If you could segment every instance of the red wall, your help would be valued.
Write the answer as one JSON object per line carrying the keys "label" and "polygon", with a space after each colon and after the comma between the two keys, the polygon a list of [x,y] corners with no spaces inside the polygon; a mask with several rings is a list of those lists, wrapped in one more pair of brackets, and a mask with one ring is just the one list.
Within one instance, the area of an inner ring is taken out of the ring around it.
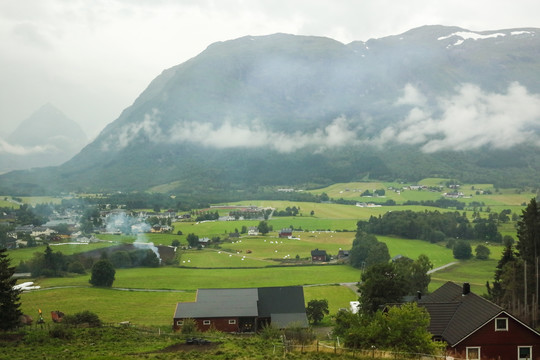
{"label": "red wall", "polygon": [[[230,318],[217,318],[197,319],[193,319],[196,323],[198,330],[203,332],[213,328],[220,331],[227,332],[239,332],[239,319],[232,317]],[[183,320],[185,319],[174,318],[173,330],[177,331],[181,330],[181,326],[177,325],[177,320]],[[210,320],[210,325],[203,325],[204,320]],[[236,320],[236,324],[229,324],[229,320]]]}
{"label": "red wall", "polygon": [[[522,324],[508,316],[508,331],[495,331],[495,320],[492,320],[456,346],[450,355],[457,357],[466,358],[466,347],[480,347],[481,359],[518,360],[518,346],[532,346],[532,358],[536,360],[540,360],[540,336],[536,334]],[[507,317],[501,315],[500,317]]]}

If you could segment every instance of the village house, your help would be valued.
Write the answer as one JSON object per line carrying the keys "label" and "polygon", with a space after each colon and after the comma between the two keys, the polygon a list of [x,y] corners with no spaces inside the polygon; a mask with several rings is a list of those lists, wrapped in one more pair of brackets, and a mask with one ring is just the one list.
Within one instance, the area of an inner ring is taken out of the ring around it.
{"label": "village house", "polygon": [[337,257],[339,259],[348,259],[349,255],[349,250],[341,250],[341,248],[338,252]]}
{"label": "village house", "polygon": [[311,256],[312,262],[322,262],[326,261],[327,257],[327,254],[325,250],[319,250],[318,248],[316,249],[311,251]]}
{"label": "village house", "polygon": [[285,328],[292,325],[296,326],[307,327],[308,323],[305,308],[303,288],[299,286],[290,286],[288,287],[240,288],[224,289],[198,289],[195,302],[182,302],[177,304],[173,320],[173,328],[176,332],[181,329],[187,319],[193,319],[199,331],[206,331],[210,329],[214,329],[225,332],[255,332],[270,324],[278,328]]}
{"label": "village house", "polygon": [[287,238],[292,236],[292,229],[288,228],[284,228],[279,231],[279,238]]}
{"label": "village house", "polygon": [[253,236],[259,235],[259,232],[257,227],[253,226],[248,228],[248,235]]}
{"label": "village house", "polygon": [[418,305],[424,307],[429,313],[431,318],[429,329],[434,339],[446,342],[448,356],[470,360],[491,359],[517,360],[534,359],[540,358],[540,333],[530,327],[497,305],[471,292],[469,283],[460,286],[452,282],[447,282],[431,294],[418,300]]}

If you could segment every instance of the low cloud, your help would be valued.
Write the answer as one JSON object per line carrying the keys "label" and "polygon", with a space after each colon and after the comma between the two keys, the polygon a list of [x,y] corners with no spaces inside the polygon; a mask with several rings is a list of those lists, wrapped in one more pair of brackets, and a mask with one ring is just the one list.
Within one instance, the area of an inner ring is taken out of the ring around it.
{"label": "low cloud", "polygon": [[349,120],[344,117],[340,117],[335,119],[323,129],[318,129],[310,133],[295,132],[291,133],[271,131],[265,127],[262,123],[255,121],[249,124],[236,124],[228,120],[217,126],[211,123],[189,122],[179,122],[168,131],[162,132],[160,125],[160,116],[159,111],[153,110],[152,114],[146,114],[141,122],[126,126],[120,130],[119,134],[111,136],[107,141],[102,144],[102,149],[106,151],[112,148],[121,149],[125,147],[132,141],[139,137],[145,137],[155,142],[166,143],[177,143],[190,142],[209,147],[214,147],[219,149],[236,148],[270,148],[282,153],[289,153],[307,147],[320,151],[325,149],[357,144],[357,133],[361,128],[354,128]]}
{"label": "low cloud", "polygon": [[[462,84],[450,97],[430,99],[410,83],[404,87],[402,96],[395,101],[395,106],[406,106],[411,107],[406,117],[384,128],[376,135],[370,138],[365,138],[365,129],[357,122],[342,116],[335,119],[326,127],[308,132],[294,132],[276,131],[269,129],[260,121],[253,121],[247,124],[240,124],[229,119],[218,125],[207,122],[178,122],[166,131],[161,126],[162,121],[160,111],[155,109],[144,115],[140,122],[125,126],[108,138],[102,145],[103,150],[122,149],[136,139],[142,138],[158,143],[170,144],[189,142],[220,149],[235,148],[267,148],[283,153],[288,153],[303,149],[310,149],[316,153],[328,149],[362,144],[382,146],[389,144],[407,144],[419,146],[424,152],[429,153],[444,150],[459,151],[476,149],[485,146],[496,149],[505,149],[520,144],[526,143],[540,146],[540,95],[529,93],[526,88],[518,83],[511,83],[504,93],[487,92],[472,84]],[[363,118],[363,127],[369,123]]]}
{"label": "low cloud", "polygon": [[538,134],[540,127],[540,96],[536,94],[530,94],[527,89],[518,83],[511,83],[504,94],[486,92],[476,85],[464,84],[457,89],[455,94],[447,98],[438,98],[437,103],[437,108],[432,109],[425,105],[426,101],[418,101],[426,98],[411,85],[407,85],[404,90],[404,95],[395,103],[401,105],[407,104],[415,105],[409,112],[407,117],[398,123],[387,127],[375,138],[371,142],[382,146],[391,142],[395,143],[421,145],[422,150],[428,153],[443,150],[470,150],[486,146],[499,149],[505,149],[519,144],[526,143],[540,145]]}
{"label": "low cloud", "polygon": [[37,146],[24,146],[20,145],[12,144],[0,138],[0,155],[26,155],[39,154],[53,152],[57,150],[57,148],[51,145]]}

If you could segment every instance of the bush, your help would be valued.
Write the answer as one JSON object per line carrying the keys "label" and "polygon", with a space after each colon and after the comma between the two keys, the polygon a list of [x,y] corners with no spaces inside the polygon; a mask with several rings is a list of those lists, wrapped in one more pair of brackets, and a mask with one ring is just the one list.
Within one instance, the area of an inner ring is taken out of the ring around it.
{"label": "bush", "polygon": [[64,339],[70,339],[74,336],[73,335],[72,331],[66,328],[66,327],[59,324],[57,324],[50,330],[49,331],[49,336],[53,338]]}
{"label": "bush", "polygon": [[472,256],[472,250],[471,245],[467,242],[463,240],[458,240],[453,248],[453,252],[454,258],[459,259],[470,259]]}
{"label": "bush", "polygon": [[85,268],[83,264],[79,261],[77,261],[70,263],[68,266],[68,272],[80,274],[85,274]]}
{"label": "bush", "polygon": [[102,325],[101,321],[98,316],[98,315],[87,310],[71,315],[65,315],[62,321],[64,324],[71,325],[80,325],[87,324],[91,327],[98,327]]}
{"label": "bush", "polygon": [[266,340],[280,339],[281,333],[282,333],[279,328],[276,327],[271,324],[267,324],[265,325],[264,325],[259,333],[262,338]]}
{"label": "bush", "polygon": [[185,319],[184,318],[183,323],[181,330],[181,333],[184,334],[192,334],[196,332],[197,330],[197,328],[195,320],[191,319]]}

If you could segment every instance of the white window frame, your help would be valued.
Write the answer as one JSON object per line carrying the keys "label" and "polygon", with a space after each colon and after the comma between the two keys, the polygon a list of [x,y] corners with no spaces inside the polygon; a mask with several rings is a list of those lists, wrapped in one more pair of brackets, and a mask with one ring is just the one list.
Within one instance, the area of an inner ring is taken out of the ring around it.
{"label": "white window frame", "polygon": [[[495,331],[508,331],[508,318],[502,317],[495,319]],[[498,321],[500,321],[501,320],[505,320],[505,327],[503,328],[499,328],[497,325]]]}
{"label": "white window frame", "polygon": [[[466,347],[466,359],[469,360],[480,360],[481,358],[481,347],[476,346],[474,347]],[[473,350],[471,349],[477,349],[478,354],[478,358],[469,358],[469,350]]]}
{"label": "white window frame", "polygon": [[203,320],[203,325],[211,325],[211,320]]}
{"label": "white window frame", "polygon": [[[532,346],[518,346],[517,351],[517,358],[518,360],[522,360],[526,359],[527,360],[531,360],[532,358]],[[520,358],[520,350],[522,349],[525,348],[529,349],[529,353],[530,357],[528,358]]]}
{"label": "white window frame", "polygon": [[183,320],[178,320],[176,324],[178,325],[176,326],[183,326]]}
{"label": "white window frame", "polygon": [[236,319],[229,319],[228,322],[229,325],[233,325],[236,324]]}

